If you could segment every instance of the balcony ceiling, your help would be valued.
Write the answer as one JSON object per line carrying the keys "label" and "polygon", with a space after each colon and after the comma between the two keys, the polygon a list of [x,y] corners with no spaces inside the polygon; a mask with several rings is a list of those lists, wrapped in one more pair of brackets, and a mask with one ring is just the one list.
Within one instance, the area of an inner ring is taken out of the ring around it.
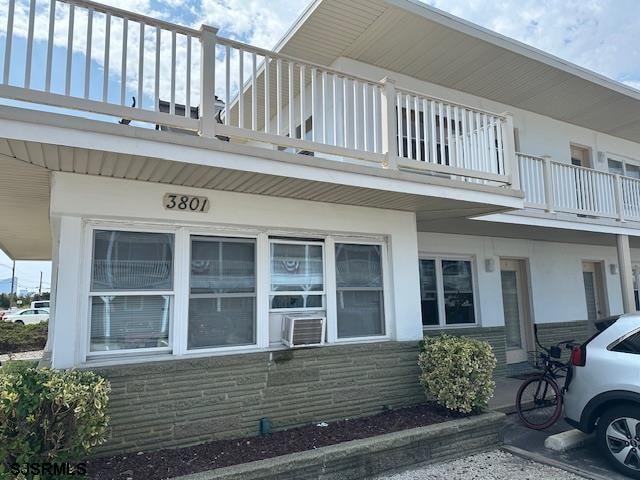
{"label": "balcony ceiling", "polygon": [[234,144],[190,135],[136,128],[55,114],[0,106],[0,197],[3,226],[0,230],[0,248],[16,260],[50,259],[52,251],[50,217],[50,172],[63,172],[135,180],[181,186],[358,206],[414,212],[419,222],[445,217],[470,217],[522,208],[522,193],[501,187],[468,183],[457,180],[364,166]]}
{"label": "balcony ceiling", "polygon": [[316,0],[275,48],[286,54],[328,66],[340,57],[346,57],[416,78],[636,142],[640,142],[640,91],[619,83],[536,49],[478,26],[431,7],[409,0]]}

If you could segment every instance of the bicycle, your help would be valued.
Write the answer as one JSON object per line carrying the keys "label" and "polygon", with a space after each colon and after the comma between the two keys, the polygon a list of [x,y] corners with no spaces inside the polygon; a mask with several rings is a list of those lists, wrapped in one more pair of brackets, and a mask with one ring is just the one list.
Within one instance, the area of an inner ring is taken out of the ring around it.
{"label": "bicycle", "polygon": [[[516,397],[516,410],[521,421],[529,428],[537,430],[543,430],[554,424],[561,416],[563,405],[563,394],[570,381],[571,373],[571,367],[569,363],[560,361],[562,351],[561,346],[570,349],[577,345],[573,340],[559,342],[553,346],[546,348],[540,344],[537,332],[537,326],[534,324],[534,335],[536,344],[540,349],[539,351],[529,352],[531,365],[542,372],[525,380],[518,390]],[[563,387],[558,386],[558,380],[563,377],[563,373],[566,379]]]}

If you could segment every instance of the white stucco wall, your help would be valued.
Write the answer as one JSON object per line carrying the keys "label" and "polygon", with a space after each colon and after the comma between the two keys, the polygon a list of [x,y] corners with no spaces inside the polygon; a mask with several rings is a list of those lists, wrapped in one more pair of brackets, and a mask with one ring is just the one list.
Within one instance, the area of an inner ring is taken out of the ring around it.
{"label": "white stucco wall", "polygon": [[[526,259],[529,265],[531,297],[534,323],[546,323],[587,320],[586,302],[582,272],[582,261],[604,262],[605,292],[609,314],[623,313],[619,274],[611,274],[610,264],[618,264],[616,248],[610,247],[512,239],[431,233],[418,233],[420,256],[432,254],[466,255],[474,257],[476,270],[479,323],[487,327],[504,325],[500,268],[500,257]],[[492,272],[486,272],[485,263],[486,259],[494,259],[494,268]]]}
{"label": "white stucco wall", "polygon": [[[128,223],[129,227],[142,224],[232,228],[250,228],[254,231],[284,234],[329,234],[343,236],[378,236],[385,237],[388,247],[387,277],[389,281],[387,312],[390,338],[398,340],[415,340],[421,338],[416,222],[414,214],[403,212],[199,189],[65,173],[53,173],[51,203],[51,217],[61,225],[57,232],[60,246],[58,272],[56,286],[57,296],[53,345],[54,367],[66,367],[83,363],[82,346],[86,339],[81,326],[87,323],[87,313],[84,309],[86,266],[88,259],[85,220],[102,220]],[[168,192],[208,196],[211,207],[207,213],[199,213],[165,210],[162,197]]]}

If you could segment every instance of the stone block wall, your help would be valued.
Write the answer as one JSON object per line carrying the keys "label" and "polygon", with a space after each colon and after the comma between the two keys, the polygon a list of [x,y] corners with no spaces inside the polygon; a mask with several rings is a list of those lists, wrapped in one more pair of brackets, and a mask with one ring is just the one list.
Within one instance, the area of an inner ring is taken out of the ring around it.
{"label": "stone block wall", "polygon": [[[570,322],[564,322],[537,324],[539,342],[545,347],[553,346],[560,341],[573,340],[579,343],[586,341],[593,333],[593,328],[588,321],[574,321]],[[567,360],[570,354],[569,350],[563,349],[562,355],[562,359]]]}
{"label": "stone block wall", "polygon": [[311,423],[379,413],[386,406],[394,408],[425,402],[425,394],[418,382],[419,369],[417,365],[418,342],[381,342],[283,351],[171,360],[93,369],[110,380],[112,387],[109,411],[111,418],[111,438],[97,453],[103,454],[189,445],[217,439],[257,435],[261,417],[271,418],[274,430]]}
{"label": "stone block wall", "polygon": [[442,333],[457,336],[465,336],[488,342],[491,346],[496,357],[497,363],[494,375],[499,376],[504,375],[506,371],[506,340],[504,327],[467,327],[463,328],[452,328],[432,330],[428,330],[426,333],[427,336],[436,336]]}

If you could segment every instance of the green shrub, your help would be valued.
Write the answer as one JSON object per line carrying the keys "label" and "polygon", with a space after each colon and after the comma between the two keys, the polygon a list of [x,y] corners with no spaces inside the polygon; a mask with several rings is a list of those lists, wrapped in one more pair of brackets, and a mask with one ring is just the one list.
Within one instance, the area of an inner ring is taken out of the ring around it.
{"label": "green shrub", "polygon": [[0,321],[0,354],[13,353],[43,349],[47,340],[48,322],[24,325],[8,322]]}
{"label": "green shrub", "polygon": [[488,400],[492,397],[495,386],[492,376],[496,363],[495,356],[490,345],[486,342],[466,337],[460,337],[445,335],[437,337],[425,337],[423,347],[419,357],[419,365],[421,369],[420,382],[425,388],[427,393],[431,396],[440,404],[451,410],[466,413],[481,410],[487,406]]}
{"label": "green shrub", "polygon": [[110,385],[106,380],[92,372],[71,370],[59,371],[48,369],[36,369],[27,362],[21,364],[16,362],[9,368],[0,368],[0,479],[13,463],[76,462],[86,456],[93,447],[104,442],[106,438],[108,419],[106,412]]}

